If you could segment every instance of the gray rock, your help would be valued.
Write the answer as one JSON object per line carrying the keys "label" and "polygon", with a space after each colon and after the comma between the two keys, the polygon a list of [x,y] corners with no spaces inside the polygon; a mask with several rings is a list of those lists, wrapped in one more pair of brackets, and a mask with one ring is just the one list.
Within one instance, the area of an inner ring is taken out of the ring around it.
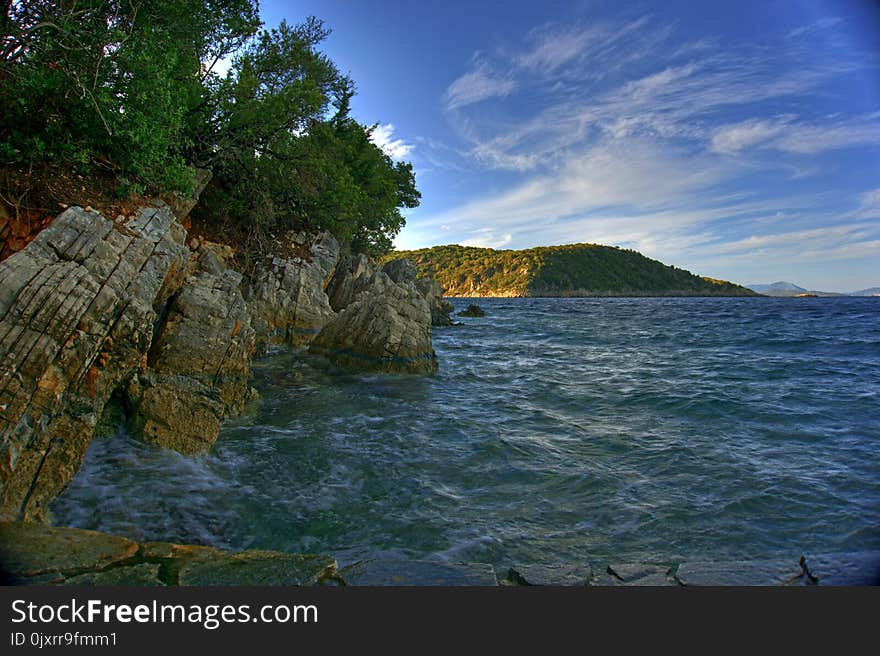
{"label": "gray rock", "polygon": [[179,570],[179,586],[214,586],[231,585],[276,586],[312,586],[321,584],[336,575],[336,563],[334,559],[325,556],[292,554],[266,551],[250,550],[214,559],[204,560],[196,558],[185,562]]}
{"label": "gray rock", "polygon": [[346,585],[357,586],[498,586],[498,581],[493,567],[489,564],[459,563],[443,563],[423,561],[389,560],[367,560],[340,570],[337,575]]}
{"label": "gray rock", "polygon": [[792,560],[693,562],[686,562],[680,565],[676,573],[677,580],[682,584],[688,586],[770,586],[800,584],[805,583],[802,569],[794,557]]}
{"label": "gray rock", "polygon": [[115,223],[92,211],[74,207],[63,212],[25,248],[0,263],[0,417],[0,519],[45,519],[45,504],[65,487],[78,469],[103,408],[113,391],[138,369],[151,342],[154,325],[165,304],[186,277],[189,252],[185,245],[186,234],[165,203],[142,209],[127,222]]}
{"label": "gray rock", "polygon": [[331,307],[334,311],[339,312],[352,303],[360,292],[368,289],[376,269],[366,255],[360,254],[356,255],[346,254],[340,260],[327,291]]}
{"label": "gray rock", "polygon": [[339,256],[339,243],[328,233],[310,235],[301,233],[287,235],[285,249],[290,255],[283,257],[273,257],[257,265],[245,294],[258,340],[262,343],[299,345],[308,343],[335,314],[325,291],[334,273]]}
{"label": "gray rock", "polygon": [[129,405],[133,409],[132,424],[146,441],[189,454],[208,450],[215,442],[223,419],[241,412],[250,392],[248,380],[255,336],[247,306],[239,289],[242,275],[225,267],[225,263],[211,248],[203,248],[198,256],[196,273],[188,277],[168,308],[167,315],[154,338],[147,357],[147,366],[128,386]]}
{"label": "gray rock", "polygon": [[432,319],[432,325],[437,326],[446,326],[453,325],[454,321],[450,316],[454,309],[454,306],[443,298],[443,290],[437,281],[432,278],[426,277],[416,279],[416,287],[425,298],[429,305]]}
{"label": "gray rock", "polygon": [[589,586],[593,577],[592,570],[589,565],[576,565],[572,566],[562,565],[518,565],[514,568],[509,569],[506,578],[501,584],[535,586],[557,586],[580,587]]}
{"label": "gray rock", "polygon": [[410,260],[405,258],[400,258],[386,262],[381,269],[385,273],[396,283],[415,283],[418,273],[416,268]]}
{"label": "gray rock", "polygon": [[432,345],[430,310],[424,298],[411,283],[403,284],[394,283],[384,272],[377,272],[371,277],[368,289],[359,293],[355,301],[346,307],[326,325],[309,347],[310,352],[322,355],[342,366],[357,369],[406,373],[429,373],[437,370],[438,364]]}
{"label": "gray rock", "polygon": [[673,586],[678,584],[670,574],[669,566],[646,563],[637,563],[635,564],[615,564],[607,566],[607,574],[616,580],[616,585],[651,586]]}

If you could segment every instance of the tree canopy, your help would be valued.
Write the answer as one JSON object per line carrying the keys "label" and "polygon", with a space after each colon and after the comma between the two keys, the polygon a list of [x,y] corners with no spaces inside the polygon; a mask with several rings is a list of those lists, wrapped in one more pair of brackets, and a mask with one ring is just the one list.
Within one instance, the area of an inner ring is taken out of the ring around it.
{"label": "tree canopy", "polygon": [[[0,167],[43,160],[88,171],[100,167],[118,178],[120,192],[189,190],[195,166],[211,168],[215,178],[200,209],[201,217],[228,232],[249,235],[301,228],[328,229],[353,248],[375,254],[386,251],[405,221],[399,210],[419,204],[412,165],[393,161],[370,140],[371,129],[349,116],[349,103],[356,90],[353,81],[317,48],[330,31],[316,18],[263,31],[254,0],[6,0],[0,38]],[[217,74],[218,62],[231,62],[223,75]]]}

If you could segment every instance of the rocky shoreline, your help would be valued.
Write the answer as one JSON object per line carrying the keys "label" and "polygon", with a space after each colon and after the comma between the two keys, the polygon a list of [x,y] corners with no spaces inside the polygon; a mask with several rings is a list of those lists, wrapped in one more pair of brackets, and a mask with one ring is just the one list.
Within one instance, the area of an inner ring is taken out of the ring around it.
{"label": "rocky shoreline", "polygon": [[181,201],[173,206],[158,200],[127,217],[108,218],[89,208],[69,207],[26,246],[0,262],[0,428],[0,567],[6,583],[85,585],[721,585],[879,584],[870,567],[880,561],[877,554],[838,554],[781,560],[728,563],[588,563],[556,567],[523,566],[500,573],[490,564],[413,561],[363,561],[340,566],[332,557],[250,550],[234,554],[208,547],[133,540],[92,531],[52,526],[48,506],[75,476],[93,436],[124,423],[135,437],[188,455],[210,450],[217,439],[222,421],[238,414],[259,395],[250,385],[251,359],[268,347],[296,346],[345,368],[429,375],[439,366],[432,344],[432,327],[453,324],[441,287],[403,258],[378,265],[362,255],[347,254],[330,234],[297,232],[279,237],[277,253],[266,255],[247,276],[237,270],[232,247],[189,236],[180,221],[195,201]]}
{"label": "rocky shoreline", "polygon": [[0,523],[0,583],[18,585],[80,585],[196,586],[215,585],[394,586],[560,586],[572,587],[643,586],[683,587],[694,586],[752,586],[877,585],[880,581],[877,553],[824,554],[773,560],[659,563],[599,562],[560,566],[525,565],[499,570],[487,563],[455,563],[396,560],[365,560],[341,566],[331,557],[252,550],[232,553],[208,547],[157,542],[139,543],[129,539],[81,529],[51,527],[32,523]]}
{"label": "rocky shoreline", "polygon": [[4,353],[0,374],[0,520],[49,522],[47,506],[75,476],[96,429],[121,416],[133,434],[148,442],[186,454],[208,451],[216,441],[222,420],[237,415],[257,393],[248,385],[252,356],[268,345],[312,345],[310,350],[344,367],[421,374],[437,371],[431,327],[449,320],[438,284],[417,277],[413,266],[392,261],[380,268],[365,257],[345,254],[331,234],[290,233],[278,239],[278,254],[266,254],[247,277],[235,269],[232,247],[189,237],[181,222],[195,201],[175,202],[176,215],[168,203],[158,200],[127,217],[108,218],[89,208],[69,207],[26,246],[0,263],[0,347]]}

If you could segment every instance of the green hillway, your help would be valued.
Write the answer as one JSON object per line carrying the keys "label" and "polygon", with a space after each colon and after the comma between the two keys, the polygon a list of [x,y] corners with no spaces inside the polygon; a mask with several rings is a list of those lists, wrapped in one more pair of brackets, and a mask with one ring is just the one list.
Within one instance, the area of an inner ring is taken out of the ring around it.
{"label": "green hillway", "polygon": [[406,257],[416,265],[420,276],[432,275],[441,285],[447,296],[473,297],[662,296],[759,296],[751,290],[729,282],[696,275],[688,271],[653,260],[633,250],[593,244],[572,244],[561,246],[538,247],[525,250],[507,250],[449,245],[410,251],[400,251],[387,255],[387,259]]}

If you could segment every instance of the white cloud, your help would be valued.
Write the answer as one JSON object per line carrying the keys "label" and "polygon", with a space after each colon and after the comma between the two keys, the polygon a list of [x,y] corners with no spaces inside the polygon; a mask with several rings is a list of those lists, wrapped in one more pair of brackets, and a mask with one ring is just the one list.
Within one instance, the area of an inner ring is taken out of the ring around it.
{"label": "white cloud", "polygon": [[795,154],[810,155],[826,151],[857,146],[868,146],[880,143],[880,122],[868,122],[858,117],[831,124],[794,123],[791,116],[782,118],[766,120],[754,119],[731,125],[722,126],[715,131],[711,141],[712,151],[727,154],[736,154],[750,147],[767,148]]}
{"label": "white cloud", "polygon": [[854,213],[855,217],[868,219],[875,218],[880,218],[880,187],[863,193],[859,196],[859,206]]}
{"label": "white cloud", "polygon": [[[876,252],[880,231],[863,222],[852,228],[827,228],[827,223],[880,217],[880,188],[837,210],[819,194],[791,199],[764,185],[738,187],[739,177],[763,172],[785,179],[820,175],[826,160],[810,156],[835,149],[880,144],[880,114],[810,114],[815,95],[845,75],[876,65],[852,50],[835,57],[813,57],[806,41],[794,38],[836,25],[836,18],[800,28],[777,43],[724,44],[712,39],[682,43],[672,26],[646,16],[637,21],[560,27],[546,26],[529,34],[523,47],[476,54],[470,70],[452,83],[444,96],[451,122],[466,147],[456,149],[463,161],[505,173],[509,186],[433,215],[419,215],[412,228],[425,240],[436,239],[437,231],[464,244],[497,247],[589,241],[629,247],[689,269],[701,262],[711,274],[717,262],[739,263],[779,257],[797,259],[798,239],[810,258],[853,258]],[[491,112],[467,107],[490,98],[504,98],[515,91],[528,91],[529,104],[493,103]]]}
{"label": "white cloud", "polygon": [[499,249],[508,244],[512,241],[513,237],[511,233],[497,235],[490,229],[485,228],[474,231],[475,236],[461,242],[461,246],[467,246]]}
{"label": "white cloud", "polygon": [[516,63],[520,66],[537,70],[547,73],[552,72],[564,64],[580,55],[589,41],[599,36],[599,30],[582,30],[569,28],[562,30],[543,30],[533,34],[534,47],[517,58]]}
{"label": "white cloud", "polygon": [[841,23],[843,19],[839,17],[826,17],[809,24],[796,28],[790,31],[786,37],[790,39],[802,37],[806,35],[827,30]]}
{"label": "white cloud", "polygon": [[445,94],[445,103],[448,110],[457,109],[495,97],[506,97],[516,88],[513,80],[507,77],[500,76],[490,70],[486,64],[478,64],[477,68],[457,78],[448,88]]}
{"label": "white cloud", "polygon": [[715,131],[711,141],[712,150],[719,153],[728,154],[737,153],[748,147],[764,144],[770,139],[779,135],[785,129],[785,122],[778,120],[761,120],[753,119],[736,124],[722,126]]}
{"label": "white cloud", "polygon": [[829,150],[860,146],[880,144],[880,123],[864,123],[852,121],[847,123],[832,125],[803,125],[793,126],[771,145],[776,149],[797,154],[813,154]]}
{"label": "white cloud", "polygon": [[400,160],[407,156],[413,149],[413,145],[406,143],[402,138],[394,138],[394,124],[377,125],[370,135],[370,140],[394,160]]}
{"label": "white cloud", "polygon": [[720,161],[656,143],[647,139],[629,139],[624,143],[608,140],[564,159],[558,168],[549,174],[532,177],[523,183],[503,193],[459,206],[438,216],[422,218],[420,224],[452,225],[473,222],[482,222],[511,231],[548,224],[554,218],[582,216],[598,209],[613,206],[635,207],[650,211],[683,201],[690,193],[706,188],[730,175],[729,167]]}

